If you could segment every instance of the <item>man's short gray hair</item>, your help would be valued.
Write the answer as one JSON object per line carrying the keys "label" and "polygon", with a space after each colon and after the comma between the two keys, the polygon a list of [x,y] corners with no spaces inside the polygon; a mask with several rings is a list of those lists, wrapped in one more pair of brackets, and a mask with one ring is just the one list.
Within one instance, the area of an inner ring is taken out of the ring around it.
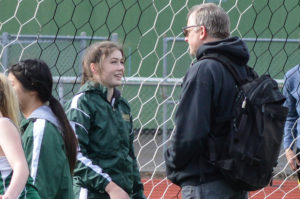
{"label": "man's short gray hair", "polygon": [[191,8],[187,16],[187,19],[193,15],[195,21],[195,25],[203,25],[206,29],[208,35],[214,38],[223,39],[227,39],[230,35],[230,21],[229,17],[222,7],[220,7],[213,3],[203,3],[205,4],[196,5]]}

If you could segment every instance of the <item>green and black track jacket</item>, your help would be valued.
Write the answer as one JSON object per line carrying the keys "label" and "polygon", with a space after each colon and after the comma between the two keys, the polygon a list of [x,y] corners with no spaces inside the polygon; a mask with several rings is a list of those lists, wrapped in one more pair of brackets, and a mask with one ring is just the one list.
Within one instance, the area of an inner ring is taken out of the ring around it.
{"label": "green and black track jacket", "polygon": [[80,88],[79,92],[75,95],[71,101],[66,104],[66,108],[67,116],[70,121],[79,141],[79,150],[77,158],[77,165],[74,172],[74,188],[75,198],[110,198],[104,190],[110,181],[114,182],[127,192],[132,198],[141,199],[145,198],[143,191],[143,185],[141,182],[133,147],[133,141],[134,137],[132,129],[132,122],[130,108],[127,102],[120,96],[120,92],[115,88],[111,104],[106,98],[107,93],[107,89],[99,84],[92,82],[87,82]]}
{"label": "green and black track jacket", "polygon": [[21,123],[22,139],[25,154],[29,167],[31,176],[34,184],[38,190],[38,192],[42,199],[73,199],[72,180],[72,176],[70,172],[68,160],[65,151],[65,147],[59,123],[52,111],[48,106],[41,106],[32,113],[27,119],[23,119]]}

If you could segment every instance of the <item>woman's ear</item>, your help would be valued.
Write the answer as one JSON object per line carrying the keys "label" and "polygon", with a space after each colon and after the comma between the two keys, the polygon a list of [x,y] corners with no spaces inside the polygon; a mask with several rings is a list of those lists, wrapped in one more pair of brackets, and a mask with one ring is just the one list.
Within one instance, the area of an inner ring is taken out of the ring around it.
{"label": "woman's ear", "polygon": [[39,96],[37,91],[27,91],[29,95],[29,96],[34,97],[34,96],[38,97]]}
{"label": "woman's ear", "polygon": [[93,74],[98,72],[97,69],[97,67],[95,63],[90,63],[90,68]]}
{"label": "woman's ear", "polygon": [[96,63],[91,63],[90,66],[91,75],[90,73],[90,79],[97,82],[100,82],[100,72],[99,65]]}

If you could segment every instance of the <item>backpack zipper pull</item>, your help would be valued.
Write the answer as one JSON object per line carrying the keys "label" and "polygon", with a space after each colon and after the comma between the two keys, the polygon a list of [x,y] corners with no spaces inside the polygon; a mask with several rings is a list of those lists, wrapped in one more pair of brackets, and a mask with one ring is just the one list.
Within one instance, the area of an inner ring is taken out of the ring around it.
{"label": "backpack zipper pull", "polygon": [[242,108],[244,109],[246,106],[246,102],[247,98],[245,97],[242,103]]}

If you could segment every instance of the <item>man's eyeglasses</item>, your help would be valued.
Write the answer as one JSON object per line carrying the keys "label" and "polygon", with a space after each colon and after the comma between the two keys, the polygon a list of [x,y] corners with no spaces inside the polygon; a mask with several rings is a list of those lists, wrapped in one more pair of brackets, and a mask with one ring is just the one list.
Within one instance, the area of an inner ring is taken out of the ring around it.
{"label": "man's eyeglasses", "polygon": [[188,26],[182,27],[182,29],[184,37],[187,37],[190,31],[188,29],[195,27],[198,27],[202,25],[190,25],[192,26]]}

